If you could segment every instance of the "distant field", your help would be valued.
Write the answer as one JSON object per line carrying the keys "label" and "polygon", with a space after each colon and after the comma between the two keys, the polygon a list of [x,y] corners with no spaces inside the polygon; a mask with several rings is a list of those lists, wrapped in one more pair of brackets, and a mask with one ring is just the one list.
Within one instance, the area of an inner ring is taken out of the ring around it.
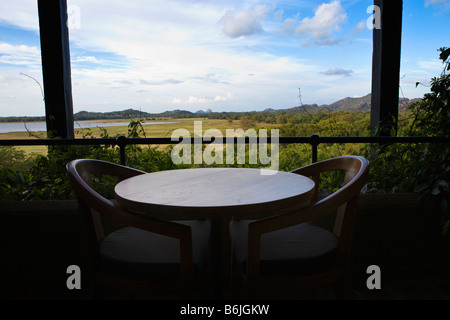
{"label": "distant field", "polygon": [[[194,128],[194,121],[202,121],[202,131],[210,129],[219,129],[225,137],[226,129],[238,129],[242,128],[239,120],[204,119],[205,118],[185,118],[183,119],[164,119],[156,121],[148,121],[143,123],[168,121],[166,122],[175,122],[177,123],[163,124],[157,124],[144,126],[145,133],[146,137],[171,137],[173,131],[177,129],[187,129],[193,136]],[[35,132],[31,133],[25,132],[19,132],[15,133],[0,133],[0,139],[30,139],[45,138],[47,137],[46,132]],[[103,120],[109,122],[124,122],[123,126],[106,127],[109,137],[115,137],[121,135],[127,135],[128,131],[128,121],[118,120]],[[101,128],[92,128],[88,129],[75,129],[75,138],[81,138],[89,133],[94,137],[100,137],[102,133]],[[30,153],[44,153],[48,150],[46,146],[19,146],[15,147]],[[262,127],[264,124],[257,125]]]}

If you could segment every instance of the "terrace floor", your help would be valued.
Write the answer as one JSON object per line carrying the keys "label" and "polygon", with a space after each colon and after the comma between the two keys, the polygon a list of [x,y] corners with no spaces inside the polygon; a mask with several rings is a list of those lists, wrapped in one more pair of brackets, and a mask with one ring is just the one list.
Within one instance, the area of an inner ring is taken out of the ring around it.
{"label": "terrace floor", "polygon": [[[355,234],[349,300],[450,300],[450,239],[442,240],[434,210],[419,207],[408,198],[403,199],[400,204],[389,198],[372,197],[361,202]],[[18,203],[12,205],[0,204],[0,220],[3,226],[0,238],[2,249],[2,262],[0,266],[0,300],[89,300],[91,295],[82,290],[70,290],[66,289],[66,266],[73,264],[83,264],[83,256],[80,244],[80,227],[76,207],[72,202],[63,202],[56,204],[49,202],[44,207],[39,202],[26,204]],[[381,270],[381,289],[369,290],[366,285],[367,274],[365,269],[370,265],[378,265]],[[316,294],[312,299],[321,300],[333,299],[329,291],[325,290]],[[276,299],[301,299],[296,296],[284,297],[277,295]]]}
{"label": "terrace floor", "polygon": [[[382,268],[381,289],[368,290],[365,285],[366,275],[362,272],[358,275],[354,275],[347,300],[450,300],[450,265],[449,261],[438,264],[431,263],[420,263],[413,265],[395,265]],[[66,278],[62,276],[58,277],[28,277],[11,277],[6,282],[4,278],[2,283],[8,282],[8,286],[2,286],[0,300],[9,300],[88,300],[92,298],[82,292],[77,293],[62,289],[61,283],[65,283]],[[323,290],[318,292],[306,299],[319,300],[333,300],[332,291]],[[273,297],[267,296],[268,300],[290,300],[305,299],[305,296],[288,296],[278,295]],[[106,295],[111,299],[122,299],[121,295]],[[145,297],[137,299],[152,299],[154,297]],[[166,297],[162,300],[171,300],[171,297]]]}

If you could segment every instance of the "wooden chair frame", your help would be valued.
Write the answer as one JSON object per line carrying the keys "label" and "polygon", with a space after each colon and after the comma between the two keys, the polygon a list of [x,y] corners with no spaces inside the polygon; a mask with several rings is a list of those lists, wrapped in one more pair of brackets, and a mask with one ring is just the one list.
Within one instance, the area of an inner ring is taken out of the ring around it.
{"label": "wooden chair frame", "polygon": [[[348,268],[350,261],[351,246],[359,193],[366,182],[369,164],[365,158],[354,156],[343,156],[315,163],[292,171],[294,173],[310,177],[315,181],[315,194],[310,205],[295,212],[283,212],[267,218],[251,222],[248,227],[248,253],[245,273],[243,277],[244,283],[247,293],[250,297],[254,296],[261,290],[267,289],[271,290],[280,287],[284,289],[296,287],[307,289],[323,286],[333,283],[339,283],[338,294],[342,294],[345,289]],[[316,274],[304,276],[267,278],[260,276],[260,252],[261,236],[265,233],[274,231],[305,222],[313,223],[319,218],[337,210],[333,231],[338,240],[336,262],[325,271]],[[320,179],[320,173],[338,170],[345,170],[344,185],[337,191],[319,200],[318,195]],[[235,266],[233,272],[240,269]]]}
{"label": "wooden chair frame", "polygon": [[[105,175],[116,176],[120,181],[146,172],[104,161],[89,159],[80,159],[69,162],[66,167],[69,174],[69,180],[78,201],[87,249],[88,266],[93,277],[93,284],[95,291],[107,288],[126,290],[135,293],[145,291],[168,292],[179,291],[182,296],[186,296],[192,291],[194,276],[192,238],[191,230],[189,226],[155,218],[146,215],[129,212],[118,206],[115,202],[105,198],[96,192],[92,187],[92,175]],[[101,216],[111,219],[124,227],[131,226],[151,232],[175,238],[180,240],[180,269],[181,275],[179,283],[164,283],[153,281],[142,281],[125,279],[111,273],[105,272],[101,267],[100,260],[99,243],[105,236],[101,220]]]}

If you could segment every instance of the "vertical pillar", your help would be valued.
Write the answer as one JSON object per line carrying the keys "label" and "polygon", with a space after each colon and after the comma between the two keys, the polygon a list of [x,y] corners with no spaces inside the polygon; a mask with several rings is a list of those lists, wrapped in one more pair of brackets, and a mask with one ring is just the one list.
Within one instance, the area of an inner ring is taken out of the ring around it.
{"label": "vertical pillar", "polygon": [[402,0],[374,0],[375,11],[378,15],[374,15],[374,19],[380,19],[380,24],[374,24],[373,35],[372,79],[371,114],[371,126],[379,128],[379,135],[384,136],[391,136],[391,129],[397,130],[399,95],[399,84],[401,41],[402,17]]}
{"label": "vertical pillar", "polygon": [[74,138],[73,107],[71,81],[70,52],[69,49],[69,39],[67,23],[67,5],[66,0],[37,0],[38,7],[40,34],[41,52],[43,76],[47,131],[49,138]]}

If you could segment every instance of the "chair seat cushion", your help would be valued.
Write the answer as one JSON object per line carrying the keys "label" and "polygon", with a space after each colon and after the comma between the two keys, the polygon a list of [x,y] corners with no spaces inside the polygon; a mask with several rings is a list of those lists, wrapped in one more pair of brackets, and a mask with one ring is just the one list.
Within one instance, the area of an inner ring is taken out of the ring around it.
{"label": "chair seat cushion", "polygon": [[[334,234],[326,230],[308,223],[307,222],[264,234],[261,237],[260,260],[260,272],[261,276],[269,276],[276,273],[277,275],[306,274],[312,272],[317,272],[321,265],[329,263],[335,256],[338,241]],[[233,220],[230,224],[230,234],[235,256],[243,271],[245,271],[248,248],[248,226],[253,220]]]}
{"label": "chair seat cushion", "polygon": [[[111,233],[100,242],[100,253],[102,260],[102,267],[105,269],[129,279],[139,279],[152,280],[165,279],[169,278],[175,280],[180,280],[180,245],[178,239],[132,227],[125,227]],[[193,246],[193,255],[194,269],[197,270],[202,266],[205,256],[209,240],[210,230],[210,222],[207,220],[184,220],[175,222],[187,225],[191,227]]]}

